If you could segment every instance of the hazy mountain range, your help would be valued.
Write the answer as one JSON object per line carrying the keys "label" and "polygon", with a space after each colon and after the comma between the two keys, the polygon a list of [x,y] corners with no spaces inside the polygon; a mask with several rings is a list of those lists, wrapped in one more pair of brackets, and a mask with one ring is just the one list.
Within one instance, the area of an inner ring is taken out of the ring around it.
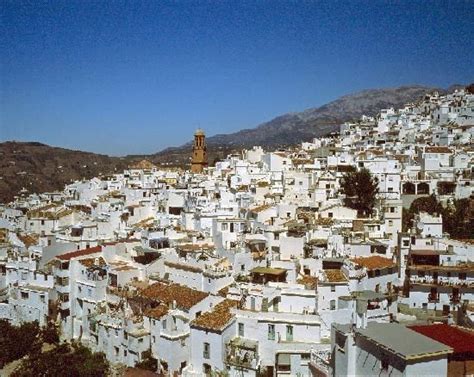
{"label": "hazy mountain range", "polygon": [[[424,94],[437,90],[442,93],[454,90],[458,85],[445,89],[416,85],[393,88],[364,90],[360,92],[343,96],[336,100],[319,107],[312,108],[299,112],[284,114],[250,129],[245,129],[235,133],[215,135],[207,138],[210,164],[217,159],[225,157],[228,153],[256,145],[273,148],[295,144],[336,131],[340,123],[358,119],[363,115],[376,115],[382,108],[393,107],[397,108],[421,98]],[[60,189],[72,180],[91,177],[123,170],[126,166],[144,158],[154,163],[164,163],[184,167],[189,161],[191,142],[178,147],[168,148],[155,154],[115,157],[48,146],[40,143],[5,142],[0,144],[0,202],[10,201],[23,187],[29,192],[41,192]]]}

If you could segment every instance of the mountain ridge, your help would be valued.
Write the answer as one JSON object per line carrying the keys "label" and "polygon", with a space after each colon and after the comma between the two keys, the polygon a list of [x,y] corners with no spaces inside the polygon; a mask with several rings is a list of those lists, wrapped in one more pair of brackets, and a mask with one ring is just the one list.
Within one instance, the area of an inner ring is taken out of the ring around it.
{"label": "mountain ridge", "polygon": [[[282,147],[298,143],[302,141],[309,141],[315,137],[319,137],[337,131],[339,125],[344,122],[357,120],[363,115],[375,115],[382,109],[388,107],[400,107],[410,102],[418,100],[427,93],[437,91],[441,94],[464,86],[456,84],[446,89],[417,84],[377,89],[367,89],[342,96],[321,106],[309,108],[299,111],[282,114],[266,122],[261,123],[253,128],[243,129],[233,133],[212,135],[206,138],[207,145],[211,147],[218,146],[225,150],[243,148],[248,148],[254,145],[261,145],[265,147]],[[180,146],[167,148],[152,155],[156,160],[163,160],[171,164],[172,158],[177,156],[181,150],[185,150],[190,148],[192,140]]]}
{"label": "mountain ridge", "polygon": [[[267,148],[277,148],[292,145],[337,131],[339,125],[344,122],[357,120],[363,115],[376,115],[381,109],[389,107],[399,107],[419,99],[428,92],[438,91],[442,94],[464,86],[455,85],[445,89],[419,85],[406,85],[395,88],[368,89],[342,96],[321,106],[306,109],[302,111],[282,114],[253,128],[244,129],[230,134],[219,134],[208,137],[207,141],[210,164],[234,152],[257,145]],[[112,157],[107,155],[55,147],[35,141],[25,142],[7,141],[0,144],[0,202],[11,201],[24,187],[29,192],[42,192],[60,189],[73,180],[88,179],[101,174],[108,174],[122,170],[131,164],[143,159],[166,166],[185,166],[189,165],[191,141],[180,146],[166,148],[154,154],[142,155],[138,154],[119,157]]]}

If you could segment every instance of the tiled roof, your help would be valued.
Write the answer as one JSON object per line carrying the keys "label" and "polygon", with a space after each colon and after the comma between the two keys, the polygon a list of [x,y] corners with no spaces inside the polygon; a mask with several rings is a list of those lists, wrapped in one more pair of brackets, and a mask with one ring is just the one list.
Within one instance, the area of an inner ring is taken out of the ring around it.
{"label": "tiled roof", "polygon": [[287,270],[282,268],[261,267],[260,267],[255,267],[249,272],[256,274],[278,275],[281,275],[286,274]]}
{"label": "tiled roof", "polygon": [[30,233],[32,234],[20,235],[19,233],[17,236],[23,243],[27,248],[38,243],[39,237],[39,235],[38,234],[34,234]]}
{"label": "tiled roof", "polygon": [[88,248],[71,252],[65,254],[59,255],[55,258],[57,258],[64,261],[70,260],[74,258],[85,256],[101,252],[102,248],[101,246],[95,246],[97,247]]}
{"label": "tiled roof", "polygon": [[96,264],[96,258],[89,258],[81,259],[80,262],[83,266],[88,267],[96,266],[103,267],[106,265],[106,262],[104,258],[103,257],[99,257]]}
{"label": "tiled roof", "polygon": [[273,206],[269,204],[265,204],[263,205],[259,205],[261,206],[254,207],[250,209],[250,212],[255,213],[259,213],[272,207]]}
{"label": "tiled roof", "polygon": [[166,266],[172,268],[190,272],[199,273],[203,271],[201,268],[182,263],[176,263],[165,261],[164,264]]}
{"label": "tiled roof", "polygon": [[317,277],[306,275],[305,275],[298,279],[297,278],[297,283],[302,284],[306,286],[310,287],[310,289],[316,289],[318,281]]}
{"label": "tiled roof", "polygon": [[346,282],[347,280],[347,278],[341,270],[337,269],[326,269],[328,270],[324,270],[328,282],[336,283],[334,282]]}
{"label": "tiled roof", "polygon": [[450,148],[443,146],[429,146],[425,148],[425,153],[452,153],[452,151]]}
{"label": "tiled roof", "polygon": [[151,299],[157,300],[167,305],[172,304],[174,300],[178,308],[188,310],[208,296],[208,293],[200,291],[184,286],[177,284],[172,284],[156,283],[149,286],[142,291],[142,295]]}
{"label": "tiled roof", "polygon": [[375,256],[366,257],[362,257],[352,258],[353,262],[359,265],[368,269],[368,270],[388,268],[389,267],[393,267],[396,265],[391,259],[385,258],[377,255]]}
{"label": "tiled roof", "polygon": [[409,328],[432,339],[444,344],[454,349],[454,354],[470,354],[474,359],[474,332],[472,331],[460,329],[459,327],[452,326],[445,324],[434,324],[430,325],[426,325],[410,326]]}
{"label": "tiled roof", "polygon": [[191,326],[197,327],[209,330],[219,331],[225,328],[229,322],[234,316],[230,311],[231,308],[237,307],[238,301],[227,299],[218,304],[210,311],[204,313],[197,318],[191,322]]}
{"label": "tiled roof", "polygon": [[167,314],[169,310],[167,305],[161,304],[156,307],[151,309],[146,310],[144,314],[146,316],[155,319],[160,319],[165,315]]}

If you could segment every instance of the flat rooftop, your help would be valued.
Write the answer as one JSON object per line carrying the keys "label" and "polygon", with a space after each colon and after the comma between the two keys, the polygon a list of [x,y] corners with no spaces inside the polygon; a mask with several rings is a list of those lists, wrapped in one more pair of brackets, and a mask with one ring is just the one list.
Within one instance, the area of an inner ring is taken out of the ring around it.
{"label": "flat rooftop", "polygon": [[444,344],[430,338],[410,329],[403,325],[395,323],[383,323],[369,322],[366,329],[355,329],[355,332],[388,351],[397,355],[405,359],[413,359],[431,357],[436,355],[449,354],[453,352],[453,349]]}

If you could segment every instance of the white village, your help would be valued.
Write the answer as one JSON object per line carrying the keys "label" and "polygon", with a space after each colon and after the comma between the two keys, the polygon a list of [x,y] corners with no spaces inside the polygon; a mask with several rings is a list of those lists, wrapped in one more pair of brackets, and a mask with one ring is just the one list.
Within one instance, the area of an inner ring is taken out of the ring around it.
{"label": "white village", "polygon": [[474,95],[460,88],[445,95],[433,92],[401,108],[381,109],[377,117],[363,116],[359,121],[341,124],[338,132],[299,145],[276,150],[255,146],[210,164],[204,130],[196,130],[187,170],[155,165],[144,159],[123,171],[72,182],[59,191],[33,194],[22,191],[14,201],[0,205],[0,318],[15,326],[30,322],[57,328],[61,342],[78,342],[94,352],[102,353],[113,368],[134,368],[147,360],[155,360],[155,373],[162,376],[421,376],[461,376],[474,374]]}

